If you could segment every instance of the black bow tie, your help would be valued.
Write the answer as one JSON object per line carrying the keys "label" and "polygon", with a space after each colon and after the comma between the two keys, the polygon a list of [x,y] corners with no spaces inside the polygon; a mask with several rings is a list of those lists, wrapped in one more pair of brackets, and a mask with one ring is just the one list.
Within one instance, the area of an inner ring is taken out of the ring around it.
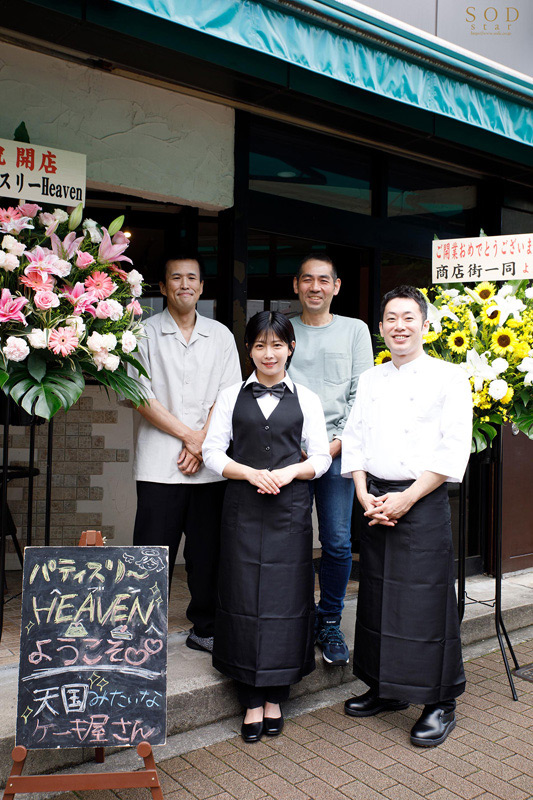
{"label": "black bow tie", "polygon": [[253,397],[257,399],[268,393],[277,398],[280,399],[283,397],[285,389],[285,383],[278,383],[271,387],[267,387],[260,383],[256,381],[252,382],[252,389]]}

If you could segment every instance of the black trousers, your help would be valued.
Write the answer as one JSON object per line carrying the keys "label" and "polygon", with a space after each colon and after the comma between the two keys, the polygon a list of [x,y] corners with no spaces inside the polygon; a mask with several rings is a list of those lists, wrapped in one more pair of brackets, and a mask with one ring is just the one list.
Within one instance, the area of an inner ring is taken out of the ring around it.
{"label": "black trousers", "polygon": [[169,547],[169,590],[175,561],[182,535],[185,535],[184,557],[191,600],[187,610],[187,617],[192,622],[196,634],[201,637],[213,636],[214,629],[220,540],[220,525],[226,481],[192,485],[160,483],[137,481],[137,509],[133,539],[133,545],[156,545]]}
{"label": "black trousers", "polygon": [[239,701],[244,708],[255,708],[262,707],[267,702],[274,704],[278,704],[287,700],[290,692],[290,686],[262,686],[258,687],[243,683],[239,681],[235,681]]}

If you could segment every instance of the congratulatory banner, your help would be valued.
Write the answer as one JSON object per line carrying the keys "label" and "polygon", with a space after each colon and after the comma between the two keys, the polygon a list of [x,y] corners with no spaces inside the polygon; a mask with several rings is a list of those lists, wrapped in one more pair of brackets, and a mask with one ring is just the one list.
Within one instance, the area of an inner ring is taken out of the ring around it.
{"label": "congratulatory banner", "polygon": [[484,281],[501,281],[527,279],[533,279],[533,234],[519,234],[515,235],[491,236],[443,240],[434,240],[432,250],[432,283],[463,283]]}
{"label": "congratulatory banner", "polygon": [[15,198],[23,202],[43,202],[63,206],[77,206],[80,202],[85,206],[86,172],[86,156],[82,154],[15,141],[0,139],[0,197]]}
{"label": "congratulatory banner", "polygon": [[126,746],[135,746],[144,740],[153,745],[165,743],[166,734],[166,692],[168,547],[29,547],[25,549],[16,743],[29,749]]}

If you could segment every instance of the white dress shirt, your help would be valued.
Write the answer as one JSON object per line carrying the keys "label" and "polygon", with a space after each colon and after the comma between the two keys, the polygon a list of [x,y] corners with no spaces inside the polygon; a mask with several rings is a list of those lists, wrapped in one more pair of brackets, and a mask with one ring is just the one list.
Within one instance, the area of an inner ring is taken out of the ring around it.
{"label": "white dress shirt", "polygon": [[[293,392],[296,385],[298,398],[303,415],[302,442],[308,455],[308,460],[314,469],[316,479],[328,470],[331,463],[328,438],[324,415],[319,397],[314,392],[299,384],[294,384],[287,373],[283,380],[288,390]],[[203,445],[203,457],[206,467],[221,476],[225,468],[232,460],[226,453],[233,435],[232,423],[233,411],[243,383],[237,383],[220,393],[211,419],[209,429]],[[256,400],[266,420],[270,416],[281,400],[270,394],[264,394]],[[245,385],[258,380],[255,371],[247,380]]]}
{"label": "white dress shirt", "polygon": [[448,482],[461,482],[470,454],[472,430],[472,399],[469,380],[459,366],[423,354],[397,369],[391,361],[373,368],[362,374],[359,381],[357,396],[342,437],[342,452],[341,473],[348,479],[353,471],[362,470],[382,479],[397,480],[417,479],[425,470],[447,476]]}
{"label": "white dress shirt", "polygon": [[[128,374],[137,378],[146,389],[149,398],[155,398],[169,411],[183,423],[195,431],[203,428],[220,391],[240,380],[241,372],[235,340],[230,330],[219,322],[197,314],[194,328],[188,343],[168,309],[151,317],[143,324],[146,335],[139,343],[139,352],[134,355],[145,368],[150,378],[139,376],[135,368],[128,364]],[[134,480],[175,484],[198,484],[222,480],[219,476],[208,470],[202,465],[197,473],[186,477],[178,468],[177,460],[183,448],[183,441],[158,429],[139,414],[134,414],[135,440]]]}

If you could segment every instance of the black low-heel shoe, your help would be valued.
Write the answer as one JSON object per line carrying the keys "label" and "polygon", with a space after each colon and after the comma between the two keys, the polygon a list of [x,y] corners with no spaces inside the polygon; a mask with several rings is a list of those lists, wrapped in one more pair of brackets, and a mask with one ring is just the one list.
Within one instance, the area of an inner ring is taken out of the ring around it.
{"label": "black low-heel shoe", "polygon": [[269,736],[275,736],[279,735],[282,731],[284,724],[284,719],[282,711],[280,717],[274,718],[264,717],[263,723],[264,723],[263,729],[265,734]]}
{"label": "black low-heel shoe", "polygon": [[264,730],[264,719],[258,722],[248,723],[243,722],[241,728],[241,736],[244,741],[248,743],[252,743],[260,741],[262,735]]}

